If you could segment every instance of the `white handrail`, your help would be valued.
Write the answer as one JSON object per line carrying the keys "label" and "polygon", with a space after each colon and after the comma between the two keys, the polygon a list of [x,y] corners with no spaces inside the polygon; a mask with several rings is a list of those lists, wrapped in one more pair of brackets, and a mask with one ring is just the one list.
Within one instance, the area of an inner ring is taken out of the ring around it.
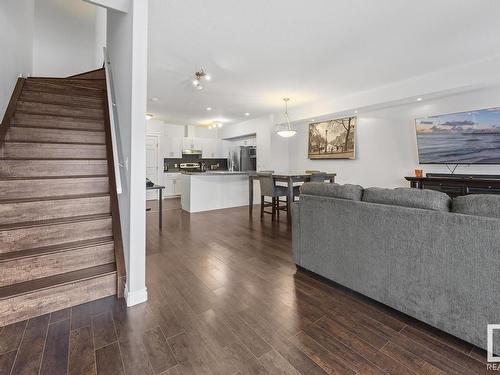
{"label": "white handrail", "polygon": [[106,79],[108,105],[111,134],[112,148],[114,163],[114,167],[116,187],[117,194],[121,194],[122,190],[121,167],[124,167],[124,164],[120,162],[120,154],[121,146],[118,142],[119,133],[118,122],[118,117],[116,111],[116,102],[113,82],[112,79],[111,63],[105,46],[103,47],[104,57],[104,64]]}

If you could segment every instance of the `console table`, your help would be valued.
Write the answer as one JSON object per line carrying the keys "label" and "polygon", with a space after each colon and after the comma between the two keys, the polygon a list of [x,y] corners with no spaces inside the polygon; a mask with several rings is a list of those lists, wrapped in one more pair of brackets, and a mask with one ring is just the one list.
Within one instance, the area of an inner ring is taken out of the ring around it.
{"label": "console table", "polygon": [[456,174],[447,174],[429,173],[424,177],[405,177],[405,179],[409,181],[412,188],[427,189],[435,190],[443,192],[447,194],[451,197],[455,197],[470,194],[500,194],[500,175],[478,175]]}

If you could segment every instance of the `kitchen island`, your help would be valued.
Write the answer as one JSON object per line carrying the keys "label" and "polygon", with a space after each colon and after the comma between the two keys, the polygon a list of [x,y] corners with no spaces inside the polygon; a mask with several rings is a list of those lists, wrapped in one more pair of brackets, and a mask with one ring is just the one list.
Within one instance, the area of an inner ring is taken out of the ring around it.
{"label": "kitchen island", "polygon": [[[207,172],[182,172],[182,190],[181,199],[182,209],[192,213],[234,207],[249,205],[249,172],[209,171]],[[260,203],[260,187],[257,180],[254,189],[256,192],[254,202],[255,205]]]}

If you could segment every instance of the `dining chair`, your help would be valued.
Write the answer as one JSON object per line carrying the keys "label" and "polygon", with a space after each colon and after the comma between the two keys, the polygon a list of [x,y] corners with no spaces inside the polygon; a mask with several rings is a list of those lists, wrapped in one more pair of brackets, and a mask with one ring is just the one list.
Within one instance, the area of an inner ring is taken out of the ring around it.
{"label": "dining chair", "polygon": [[[279,216],[279,211],[288,211],[288,187],[286,186],[276,185],[272,173],[268,172],[259,172],[257,175],[260,184],[261,196],[261,218],[266,214],[272,214],[272,220],[274,221],[276,216],[280,217]],[[296,190],[294,187],[294,195],[299,193],[298,186]],[[270,212],[264,209],[271,206],[272,211]],[[266,196],[271,198],[271,202],[265,200]],[[280,197],[285,197],[285,200],[280,200]],[[281,203],[286,203],[283,205],[279,204]]]}
{"label": "dining chair", "polygon": [[[259,172],[257,174],[259,181],[260,185],[261,199],[261,218],[266,214],[271,214],[273,222],[275,220],[277,204],[277,200],[281,194],[281,196],[286,196],[287,194],[286,188],[281,186],[276,186],[273,179],[272,172]],[[270,212],[265,210],[266,207],[271,207],[272,211]],[[266,201],[266,197],[271,197],[271,202]]]}
{"label": "dining chair", "polygon": [[327,173],[325,172],[313,172],[311,173],[310,182],[325,182],[326,179],[327,181]]}

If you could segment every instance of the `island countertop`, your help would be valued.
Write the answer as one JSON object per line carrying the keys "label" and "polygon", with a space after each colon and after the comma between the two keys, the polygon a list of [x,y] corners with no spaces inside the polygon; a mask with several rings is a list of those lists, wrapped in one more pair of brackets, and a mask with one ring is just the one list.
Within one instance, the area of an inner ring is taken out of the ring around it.
{"label": "island countertop", "polygon": [[185,172],[180,172],[185,175],[206,176],[212,176],[231,175],[243,175],[248,176],[250,172],[242,171],[216,171],[196,172],[189,172],[183,171]]}
{"label": "island countertop", "polygon": [[[241,171],[222,171],[190,172],[182,172],[182,188],[181,201],[182,209],[191,213],[197,212],[249,205],[249,173]],[[260,192],[255,198],[255,204],[259,203],[260,199]],[[259,190],[259,184],[256,180],[256,190]]]}

